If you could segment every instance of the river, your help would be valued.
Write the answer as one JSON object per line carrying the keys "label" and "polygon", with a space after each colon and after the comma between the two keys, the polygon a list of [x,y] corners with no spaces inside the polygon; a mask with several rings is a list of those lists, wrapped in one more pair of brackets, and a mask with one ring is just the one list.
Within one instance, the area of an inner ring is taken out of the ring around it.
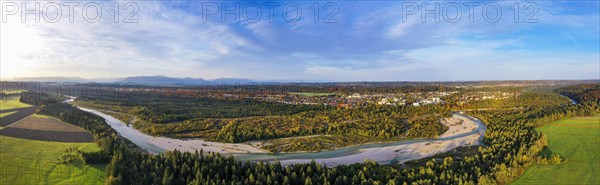
{"label": "river", "polygon": [[[193,151],[202,149],[205,151],[210,151],[233,155],[240,160],[248,160],[255,161],[262,160],[266,161],[279,160],[282,164],[301,163],[307,163],[314,159],[318,162],[333,166],[341,164],[349,164],[359,162],[363,162],[365,158],[381,163],[388,163],[397,161],[402,162],[427,157],[439,153],[445,152],[460,146],[477,145],[481,140],[486,129],[479,119],[462,114],[461,112],[453,113],[453,118],[458,119],[462,119],[464,123],[473,124],[472,130],[465,131],[454,134],[443,134],[448,136],[442,137],[435,139],[421,139],[406,141],[382,143],[375,143],[352,146],[329,151],[273,154],[269,154],[262,150],[247,144],[239,144],[212,142],[205,141],[201,139],[189,139],[185,140],[162,137],[156,137],[143,133],[115,118],[99,111],[87,108],[77,107],[80,109],[95,114],[104,118],[108,124],[122,136],[142,148],[154,154],[160,153],[168,150]],[[464,125],[465,129],[469,125]]]}

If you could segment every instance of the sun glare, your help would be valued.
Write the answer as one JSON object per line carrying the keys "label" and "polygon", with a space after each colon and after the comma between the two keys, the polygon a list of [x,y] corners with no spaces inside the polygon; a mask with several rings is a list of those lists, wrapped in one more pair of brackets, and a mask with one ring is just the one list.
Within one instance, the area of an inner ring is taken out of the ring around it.
{"label": "sun glare", "polygon": [[3,23],[3,25],[0,29],[0,40],[2,40],[0,50],[0,62],[1,70],[0,77],[4,78],[28,75],[33,75],[34,77],[36,73],[35,69],[40,69],[39,61],[43,59],[41,54],[44,49],[51,49],[46,47],[45,46],[45,39],[37,33],[35,25],[32,25],[14,21],[16,22],[11,22]]}

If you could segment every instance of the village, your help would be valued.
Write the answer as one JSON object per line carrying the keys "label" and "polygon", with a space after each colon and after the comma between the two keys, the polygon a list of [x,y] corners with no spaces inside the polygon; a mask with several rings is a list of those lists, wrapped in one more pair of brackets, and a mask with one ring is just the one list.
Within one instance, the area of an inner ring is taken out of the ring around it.
{"label": "village", "polygon": [[[503,99],[518,95],[518,93],[494,91],[491,92],[485,91],[461,93],[457,91],[452,91],[450,92],[433,92],[411,93],[397,93],[365,94],[355,93],[347,95],[328,93],[320,93],[328,95],[322,95],[314,96],[302,94],[277,94],[248,97],[249,98],[257,99],[295,105],[318,105],[335,106],[345,108],[353,108],[371,105],[402,106],[421,106],[435,104],[443,104],[449,101],[456,103],[458,105],[473,101]],[[233,97],[233,95],[228,95],[228,97]]]}

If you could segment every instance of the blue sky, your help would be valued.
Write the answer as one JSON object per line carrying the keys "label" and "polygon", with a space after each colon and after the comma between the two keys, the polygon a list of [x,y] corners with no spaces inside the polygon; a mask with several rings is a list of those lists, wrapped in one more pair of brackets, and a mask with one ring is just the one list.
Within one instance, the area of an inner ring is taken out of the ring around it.
{"label": "blue sky", "polygon": [[[85,21],[83,3],[74,9],[74,22],[68,20],[64,5],[60,21],[53,23],[43,20],[36,24],[33,16],[26,17],[23,24],[21,14],[3,16],[1,25],[1,78],[23,77],[72,76],[90,78],[159,75],[178,77],[200,77],[204,78],[235,77],[262,80],[347,81],[419,81],[553,79],[600,79],[599,1],[542,1],[531,3],[516,1],[480,2],[471,10],[462,1],[445,1],[425,3],[414,1],[339,1],[328,4],[328,1],[280,1],[271,13],[268,7],[276,2],[240,1],[213,2],[196,1],[133,1],[138,10],[134,17],[138,23],[124,23],[124,19],[132,9],[122,9],[128,1],[117,1],[121,9],[116,23],[111,9],[112,1],[98,1],[103,15],[96,24]],[[224,22],[221,14],[224,8],[234,8],[237,2],[242,16],[237,22],[232,15],[226,15]],[[423,4],[428,9],[434,9],[438,3],[438,15],[421,15]],[[519,4],[518,22],[515,22],[515,3]],[[319,10],[318,22],[315,22],[315,2]],[[502,13],[495,21],[496,7],[501,9]],[[251,20],[260,8],[260,20]],[[295,7],[299,7],[303,13],[297,14]],[[3,15],[9,10],[3,5]],[[460,12],[460,19],[453,19]],[[49,2],[41,2],[41,8]],[[272,12],[273,22],[268,18]]]}

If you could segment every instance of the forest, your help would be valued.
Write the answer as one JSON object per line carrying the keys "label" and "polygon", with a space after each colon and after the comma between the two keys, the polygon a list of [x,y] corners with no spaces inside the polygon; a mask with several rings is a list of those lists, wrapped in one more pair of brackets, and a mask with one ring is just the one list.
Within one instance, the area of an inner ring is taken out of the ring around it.
{"label": "forest", "polygon": [[133,108],[128,112],[141,119],[153,123],[173,123],[195,118],[234,118],[256,116],[269,116],[288,115],[311,110],[322,110],[328,108],[323,106],[292,105],[247,99],[220,99],[208,97],[179,95],[166,95],[162,93],[148,92],[142,93],[141,92],[133,96],[125,98],[116,99],[110,96],[100,95],[102,96],[83,96],[77,101],[101,103],[106,106],[119,106]]}
{"label": "forest", "polygon": [[556,90],[558,92],[575,100],[579,102],[600,102],[600,86],[596,84],[579,84],[581,85],[563,87]]}

